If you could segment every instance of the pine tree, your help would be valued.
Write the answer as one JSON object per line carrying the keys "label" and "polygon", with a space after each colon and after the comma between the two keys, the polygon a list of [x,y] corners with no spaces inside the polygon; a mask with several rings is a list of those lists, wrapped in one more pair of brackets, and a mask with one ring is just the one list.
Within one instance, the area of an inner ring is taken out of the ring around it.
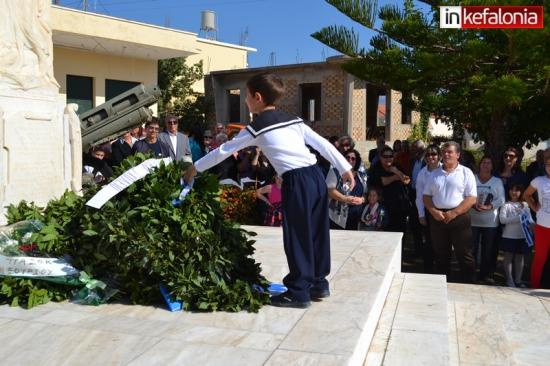
{"label": "pine tree", "polygon": [[[404,0],[403,6],[385,5],[378,10],[377,0],[325,0],[330,4],[356,22],[375,32],[368,48],[361,47],[357,30],[341,26],[328,26],[312,34],[313,38],[352,58],[342,66],[348,72],[362,79],[413,95],[415,99],[404,99],[402,103],[424,113],[433,113],[456,131],[468,129],[477,141],[483,141],[487,152],[495,156],[507,145],[528,146],[550,137],[550,27],[535,30],[471,29],[440,29],[439,24],[439,6],[458,5],[458,1],[438,0],[422,0],[418,6],[411,0]],[[463,0],[460,5],[503,5],[497,0]],[[541,5],[541,1],[509,0],[506,5]],[[550,21],[550,0],[543,0],[545,24]]]}

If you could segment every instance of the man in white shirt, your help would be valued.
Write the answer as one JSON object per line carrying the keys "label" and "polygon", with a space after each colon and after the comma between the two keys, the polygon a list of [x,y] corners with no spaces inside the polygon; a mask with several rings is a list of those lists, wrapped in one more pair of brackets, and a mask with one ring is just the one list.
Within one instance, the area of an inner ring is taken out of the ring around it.
{"label": "man in white shirt", "polygon": [[170,157],[176,161],[183,160],[188,162],[192,162],[191,153],[191,149],[189,143],[188,137],[182,133],[178,131],[178,118],[173,115],[167,115],[165,119],[165,131],[159,134],[159,139],[164,143],[170,147]]}
{"label": "man in white shirt", "polygon": [[433,171],[429,177],[424,188],[423,195],[424,204],[429,213],[430,231],[435,256],[436,272],[449,276],[451,272],[451,258],[453,249],[460,266],[463,282],[473,282],[475,274],[475,265],[472,253],[472,238],[471,223],[469,213],[470,208],[476,203],[477,195],[477,189],[474,175],[470,169],[459,164],[458,160],[460,156],[460,145],[452,141],[444,144],[442,148],[443,157],[442,166]]}

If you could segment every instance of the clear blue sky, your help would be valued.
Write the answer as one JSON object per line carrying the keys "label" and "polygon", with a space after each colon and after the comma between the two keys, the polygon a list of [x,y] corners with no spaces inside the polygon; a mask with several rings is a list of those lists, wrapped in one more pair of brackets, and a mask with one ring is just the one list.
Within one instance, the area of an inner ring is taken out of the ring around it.
{"label": "clear blue sky", "polygon": [[[270,64],[270,53],[275,52],[276,65],[320,61],[327,57],[339,54],[312,38],[310,34],[328,25],[340,25],[353,26],[360,31],[360,43],[366,47],[372,32],[355,23],[322,0],[88,0],[88,9],[95,12],[122,18],[199,33],[202,9],[216,12],[218,27],[218,41],[239,44],[241,34],[248,28],[247,46],[256,48],[257,52],[249,53],[249,67],[266,66]],[[61,5],[81,9],[83,5],[83,0],[61,0]],[[379,0],[379,6],[387,3],[402,4],[403,0]]]}

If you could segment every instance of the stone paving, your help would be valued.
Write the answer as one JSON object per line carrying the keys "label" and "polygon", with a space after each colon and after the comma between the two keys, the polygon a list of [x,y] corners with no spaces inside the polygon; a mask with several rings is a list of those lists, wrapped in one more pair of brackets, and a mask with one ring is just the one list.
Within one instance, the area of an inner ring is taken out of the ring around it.
{"label": "stone paving", "polygon": [[[96,307],[75,305],[68,303],[52,303],[29,310],[0,306],[0,345],[0,365],[7,365],[270,365],[362,365],[395,272],[399,272],[401,257],[400,234],[332,231],[332,248],[331,297],[320,302],[315,302],[309,309],[287,309],[265,306],[257,314],[244,312],[234,313],[217,312],[211,313],[170,312],[162,308],[113,304]],[[272,282],[280,283],[287,270],[282,243],[281,228],[247,227],[258,233],[255,258],[262,263],[263,274]]]}
{"label": "stone paving", "polygon": [[394,278],[364,364],[365,366],[426,365],[478,366],[483,365],[523,365],[544,366],[549,364],[550,356],[550,290],[513,289],[504,287],[471,285],[451,283],[446,284],[443,276],[419,274],[396,274]]}

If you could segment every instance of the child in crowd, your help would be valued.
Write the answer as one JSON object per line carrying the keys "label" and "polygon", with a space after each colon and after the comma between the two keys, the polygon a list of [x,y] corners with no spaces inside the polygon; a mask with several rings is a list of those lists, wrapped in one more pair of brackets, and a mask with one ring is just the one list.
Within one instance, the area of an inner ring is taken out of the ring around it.
{"label": "child in crowd", "polygon": [[330,246],[327,186],[314,154],[309,151],[306,145],[310,145],[328,160],[340,173],[344,183],[349,182],[351,191],[355,185],[352,167],[335,147],[305,124],[301,118],[276,109],[275,104],[284,94],[284,84],[280,78],[272,74],[258,74],[247,81],[246,103],[250,112],[257,115],[251,123],[236,136],[199,160],[184,173],[184,179],[189,182],[197,171],[202,172],[223,161],[234,152],[249,146],[259,146],[273,166],[277,174],[283,178],[282,188],[283,234],[284,248],[290,272],[282,281],[288,289],[285,293],[271,297],[271,305],[283,307],[308,308],[311,299],[318,299],[330,296],[328,281],[326,277],[330,272]]}
{"label": "child in crowd", "polygon": [[380,194],[380,190],[376,187],[370,187],[367,192],[367,203],[361,215],[358,229],[364,231],[379,231],[384,230],[387,223],[387,217],[384,206],[380,202],[381,195]]}
{"label": "child in crowd", "polygon": [[[520,218],[522,214],[527,215],[530,221],[532,220],[529,208],[527,203],[521,200],[524,189],[524,185],[517,183],[513,183],[508,191],[509,201],[502,206],[499,215],[500,221],[504,226],[502,234],[501,248],[504,252],[504,258],[503,263],[508,287],[526,287],[521,280],[524,266],[524,259],[525,255],[529,250],[521,224]],[[514,277],[512,274],[512,260],[514,263]]]}
{"label": "child in crowd", "polygon": [[267,204],[268,208],[265,214],[264,221],[264,225],[269,226],[281,226],[283,218],[282,213],[282,194],[281,190],[282,184],[282,179],[278,176],[275,177],[275,182],[273,183],[257,189],[256,194],[257,198],[261,200]]}

